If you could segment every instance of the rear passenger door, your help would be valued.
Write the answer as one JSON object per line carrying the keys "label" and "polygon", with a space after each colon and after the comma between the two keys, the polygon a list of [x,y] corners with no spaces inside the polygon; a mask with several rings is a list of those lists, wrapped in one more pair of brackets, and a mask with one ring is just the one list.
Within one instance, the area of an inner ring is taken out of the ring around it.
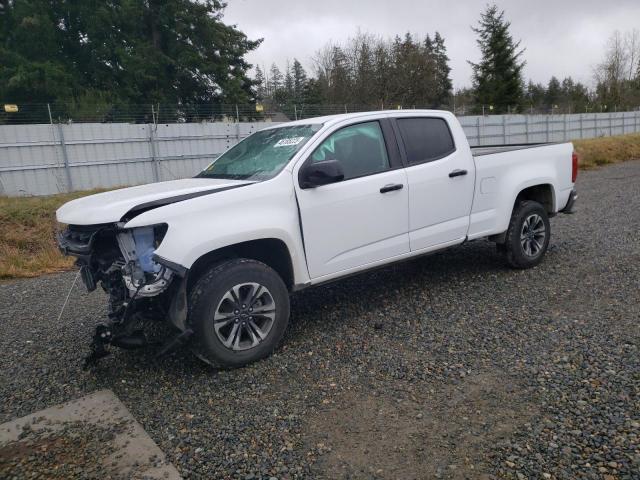
{"label": "rear passenger door", "polygon": [[468,149],[458,148],[448,124],[444,118],[432,117],[399,117],[394,120],[394,126],[401,151],[407,166],[406,170],[409,189],[409,238],[411,251],[428,250],[464,241],[467,235],[474,188],[474,168],[473,159]]}

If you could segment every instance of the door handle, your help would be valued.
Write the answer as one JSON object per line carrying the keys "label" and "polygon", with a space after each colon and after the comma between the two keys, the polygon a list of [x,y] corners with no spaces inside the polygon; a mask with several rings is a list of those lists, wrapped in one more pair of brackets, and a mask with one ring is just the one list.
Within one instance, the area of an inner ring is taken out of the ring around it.
{"label": "door handle", "polygon": [[389,184],[380,188],[380,193],[385,193],[402,189],[404,185],[402,184]]}
{"label": "door handle", "polygon": [[460,169],[456,169],[449,173],[449,177],[452,178],[456,177],[461,176],[467,175],[468,171],[466,170]]}

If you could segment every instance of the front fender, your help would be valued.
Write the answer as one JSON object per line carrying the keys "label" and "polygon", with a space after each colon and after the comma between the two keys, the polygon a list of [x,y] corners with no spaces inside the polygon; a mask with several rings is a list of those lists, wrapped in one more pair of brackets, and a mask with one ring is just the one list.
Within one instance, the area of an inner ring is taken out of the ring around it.
{"label": "front fender", "polygon": [[248,241],[268,238],[280,240],[285,244],[291,256],[295,283],[304,283],[309,280],[302,242],[297,205],[290,172],[285,171],[273,179],[252,185],[157,208],[139,215],[126,224],[124,228],[132,228],[160,223],[168,224],[167,231],[155,254],[164,259],[188,269],[201,257],[212,251]]}

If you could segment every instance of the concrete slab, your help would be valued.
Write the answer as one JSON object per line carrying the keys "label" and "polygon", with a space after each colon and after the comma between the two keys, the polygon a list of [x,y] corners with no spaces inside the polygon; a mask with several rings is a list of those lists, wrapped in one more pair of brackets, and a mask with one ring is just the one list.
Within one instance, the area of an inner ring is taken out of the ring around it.
{"label": "concrete slab", "polygon": [[76,400],[46,409],[10,422],[0,425],[0,477],[26,476],[38,472],[46,478],[68,478],[98,474],[98,478],[165,479],[173,480],[181,478],[175,467],[167,462],[162,452],[111,390],[101,390]]}

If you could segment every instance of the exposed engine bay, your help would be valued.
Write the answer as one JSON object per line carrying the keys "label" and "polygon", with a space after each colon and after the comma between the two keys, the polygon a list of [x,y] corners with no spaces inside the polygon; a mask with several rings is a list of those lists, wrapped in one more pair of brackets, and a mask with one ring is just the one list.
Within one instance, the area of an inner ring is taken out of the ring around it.
{"label": "exposed engine bay", "polygon": [[[77,257],[76,264],[80,269],[80,275],[88,291],[94,291],[99,284],[109,297],[106,322],[97,326],[91,345],[91,351],[85,361],[85,368],[93,365],[101,358],[109,354],[107,346],[112,345],[127,349],[136,348],[151,344],[145,333],[145,327],[151,322],[168,319],[173,296],[169,291],[179,288],[180,281],[174,281],[176,276],[174,271],[154,259],[154,253],[167,231],[166,224],[128,229],[121,224],[70,225],[58,235],[58,242],[63,254]],[[162,354],[188,338],[189,332],[180,332],[177,337],[162,348]]]}

